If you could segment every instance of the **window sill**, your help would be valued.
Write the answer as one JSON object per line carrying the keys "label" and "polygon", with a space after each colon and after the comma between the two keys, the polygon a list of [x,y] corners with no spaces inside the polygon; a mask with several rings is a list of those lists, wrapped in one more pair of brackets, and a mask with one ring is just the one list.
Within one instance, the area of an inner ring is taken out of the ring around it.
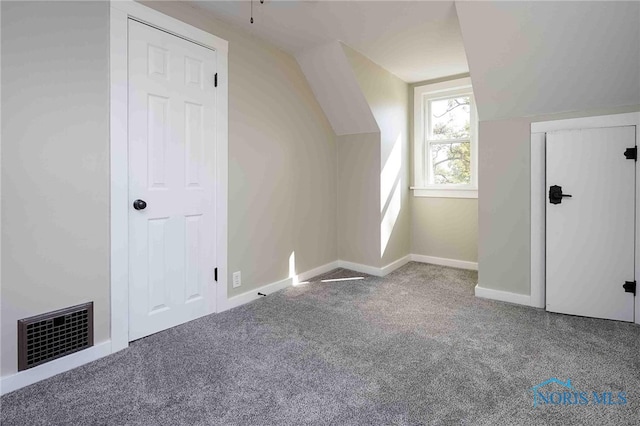
{"label": "window sill", "polygon": [[444,198],[457,198],[478,199],[478,190],[470,188],[454,188],[438,189],[422,187],[410,187],[413,192],[414,197],[421,197]]}

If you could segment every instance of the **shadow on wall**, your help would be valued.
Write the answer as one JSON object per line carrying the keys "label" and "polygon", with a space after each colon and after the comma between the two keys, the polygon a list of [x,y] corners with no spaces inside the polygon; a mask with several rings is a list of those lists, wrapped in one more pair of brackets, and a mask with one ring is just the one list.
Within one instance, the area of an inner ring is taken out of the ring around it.
{"label": "shadow on wall", "polygon": [[402,139],[402,134],[399,134],[389,155],[380,175],[381,201],[381,217],[380,234],[381,238],[380,257],[382,258],[386,250],[401,209],[401,199],[402,181],[401,177],[402,155],[402,149],[401,145]]}
{"label": "shadow on wall", "polygon": [[[379,254],[381,259],[384,257],[397,224],[402,208],[402,190],[403,186],[402,171],[402,133],[399,133],[395,141],[380,174],[380,250]],[[294,286],[300,284],[304,284],[304,282],[299,282],[296,267],[295,251],[292,251],[289,258],[289,273],[288,277],[292,280]]]}

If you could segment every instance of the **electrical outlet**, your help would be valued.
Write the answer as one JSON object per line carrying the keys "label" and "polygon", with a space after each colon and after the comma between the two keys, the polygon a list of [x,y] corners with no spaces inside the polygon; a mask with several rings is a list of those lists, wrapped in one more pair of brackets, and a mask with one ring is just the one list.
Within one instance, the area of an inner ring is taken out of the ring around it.
{"label": "electrical outlet", "polygon": [[236,288],[241,286],[241,272],[239,271],[233,273],[233,288]]}

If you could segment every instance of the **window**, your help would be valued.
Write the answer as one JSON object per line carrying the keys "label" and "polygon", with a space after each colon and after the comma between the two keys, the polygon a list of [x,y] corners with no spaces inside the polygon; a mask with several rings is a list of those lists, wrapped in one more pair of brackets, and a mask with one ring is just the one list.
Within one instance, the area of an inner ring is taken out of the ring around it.
{"label": "window", "polygon": [[477,198],[477,116],[470,78],[466,78],[423,86],[414,88],[414,120],[415,124],[414,135],[414,156],[415,184],[413,188],[415,196],[467,198]]}

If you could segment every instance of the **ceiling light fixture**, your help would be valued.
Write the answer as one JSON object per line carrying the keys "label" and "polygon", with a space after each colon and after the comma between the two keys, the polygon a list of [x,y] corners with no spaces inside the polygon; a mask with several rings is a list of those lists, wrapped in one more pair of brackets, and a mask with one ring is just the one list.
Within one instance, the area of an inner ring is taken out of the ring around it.
{"label": "ceiling light fixture", "polygon": [[[252,24],[254,23],[253,12],[253,0],[251,0],[251,14],[250,23]],[[260,4],[264,4],[264,0],[260,0]]]}

